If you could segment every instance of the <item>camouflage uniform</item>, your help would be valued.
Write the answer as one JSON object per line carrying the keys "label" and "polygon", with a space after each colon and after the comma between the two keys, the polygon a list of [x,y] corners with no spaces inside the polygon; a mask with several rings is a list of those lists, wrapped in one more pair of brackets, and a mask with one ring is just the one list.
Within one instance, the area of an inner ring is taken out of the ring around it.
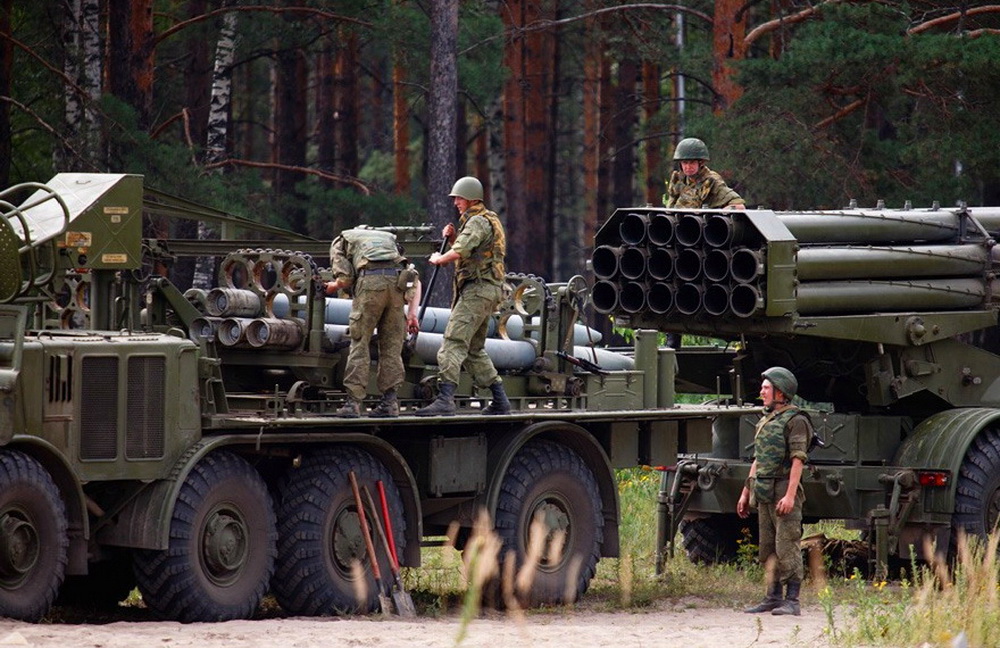
{"label": "camouflage uniform", "polygon": [[452,310],[437,357],[439,368],[439,381],[457,384],[463,362],[471,375],[476,386],[488,387],[498,380],[497,371],[484,348],[490,317],[497,309],[502,298],[502,287],[505,275],[504,259],[506,248],[505,232],[497,215],[477,201],[460,216],[456,241],[451,249],[461,256],[455,263],[456,267]]}
{"label": "camouflage uniform", "polygon": [[716,209],[734,205],[742,205],[746,203],[734,190],[730,188],[719,174],[711,170],[707,166],[703,166],[696,175],[689,177],[682,172],[677,170],[673,171],[670,180],[666,182],[666,193],[663,197],[663,202],[666,207],[691,208],[705,208]]}
{"label": "camouflage uniform", "polygon": [[344,231],[332,244],[330,249],[331,265],[337,279],[345,286],[353,286],[353,300],[349,323],[351,343],[345,370],[344,387],[354,401],[362,401],[367,393],[371,360],[369,346],[374,329],[378,330],[378,364],[377,387],[383,393],[395,389],[403,382],[405,375],[401,352],[406,334],[406,323],[403,308],[409,295],[406,290],[400,288],[400,272],[412,273],[415,284],[416,273],[399,252],[394,234],[377,230],[353,229]]}
{"label": "camouflage uniform", "polygon": [[802,532],[802,508],[806,498],[800,484],[792,511],[780,517],[774,507],[787,491],[792,459],[799,458],[804,464],[807,459],[808,442],[812,434],[812,425],[807,416],[794,406],[777,411],[772,411],[759,422],[756,429],[754,447],[756,466],[756,474],[751,490],[757,507],[759,526],[759,559],[764,566],[773,555],[777,558],[776,583],[802,582],[803,572],[800,544]]}

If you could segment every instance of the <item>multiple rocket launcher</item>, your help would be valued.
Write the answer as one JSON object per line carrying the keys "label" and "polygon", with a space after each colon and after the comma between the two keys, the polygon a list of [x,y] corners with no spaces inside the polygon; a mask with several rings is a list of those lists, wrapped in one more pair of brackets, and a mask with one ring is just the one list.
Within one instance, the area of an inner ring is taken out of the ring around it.
{"label": "multiple rocket launcher", "polygon": [[595,310],[627,318],[634,326],[712,334],[727,329],[737,332],[774,332],[773,317],[795,322],[803,318],[848,317],[879,313],[991,311],[995,318],[994,276],[999,259],[993,235],[1000,230],[1000,208],[861,211],[854,209],[832,212],[792,212],[634,208],[617,211],[596,234],[592,265],[596,280],[592,294]]}

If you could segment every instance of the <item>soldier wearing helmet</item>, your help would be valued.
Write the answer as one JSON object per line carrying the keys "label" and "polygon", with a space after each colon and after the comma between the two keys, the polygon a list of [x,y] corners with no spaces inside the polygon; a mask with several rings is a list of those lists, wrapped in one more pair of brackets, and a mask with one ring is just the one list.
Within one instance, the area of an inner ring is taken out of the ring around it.
{"label": "soldier wearing helmet", "polygon": [[726,183],[720,175],[707,167],[706,162],[710,159],[708,148],[702,140],[695,138],[685,138],[676,145],[673,160],[679,163],[680,169],[673,171],[670,178],[666,183],[666,192],[663,197],[665,207],[720,209],[718,208],[745,209],[745,201],[732,189]]}
{"label": "soldier wearing helmet", "polygon": [[506,247],[505,232],[497,214],[487,209],[483,203],[483,186],[476,177],[466,176],[456,181],[450,194],[459,215],[458,230],[450,223],[442,229],[442,234],[451,244],[451,249],[442,254],[434,252],[428,262],[437,265],[455,263],[455,272],[452,310],[437,357],[439,367],[438,380],[439,395],[431,404],[414,412],[418,416],[453,415],[457,411],[454,395],[463,365],[471,372],[474,387],[489,387],[494,399],[482,410],[482,414],[493,415],[509,414],[511,409],[502,381],[484,347],[491,315],[497,310],[502,298],[505,270],[504,262]]}
{"label": "soldier wearing helmet", "polygon": [[799,594],[804,571],[799,543],[802,535],[802,508],[805,498],[800,482],[813,430],[809,416],[790,403],[799,388],[794,373],[783,367],[771,367],[763,372],[760,397],[764,404],[765,416],[757,423],[754,445],[754,458],[747,481],[736,506],[739,517],[748,518],[751,506],[757,508],[759,531],[759,558],[767,573],[768,583],[766,596],[759,604],[744,610],[748,613],[770,612],[774,615],[800,615]]}

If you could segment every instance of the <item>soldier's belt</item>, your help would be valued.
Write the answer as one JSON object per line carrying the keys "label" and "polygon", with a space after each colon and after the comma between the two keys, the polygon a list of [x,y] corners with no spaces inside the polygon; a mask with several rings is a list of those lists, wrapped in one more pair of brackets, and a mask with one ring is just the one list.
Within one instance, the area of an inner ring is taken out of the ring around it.
{"label": "soldier's belt", "polygon": [[395,276],[399,274],[400,270],[399,268],[386,267],[388,268],[377,268],[369,269],[365,268],[360,271],[361,276],[368,275],[380,275]]}

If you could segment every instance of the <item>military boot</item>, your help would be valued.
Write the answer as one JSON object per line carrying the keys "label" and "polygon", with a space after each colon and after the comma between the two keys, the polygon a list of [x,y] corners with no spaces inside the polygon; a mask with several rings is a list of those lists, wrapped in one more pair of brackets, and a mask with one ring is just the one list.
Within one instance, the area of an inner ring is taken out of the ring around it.
{"label": "military boot", "polygon": [[437,398],[429,405],[415,411],[414,415],[423,417],[430,416],[446,416],[455,415],[457,408],[454,399],[454,395],[457,385],[453,383],[443,382],[439,384],[439,392]]}
{"label": "military boot", "polygon": [[393,418],[399,416],[399,404],[396,389],[390,389],[383,393],[381,400],[370,412],[369,416],[376,418]]}
{"label": "military boot", "polygon": [[774,610],[783,604],[782,595],[782,586],[780,582],[776,582],[771,584],[764,599],[756,605],[745,609],[744,612],[753,614],[766,612]]}
{"label": "military boot", "polygon": [[492,393],[493,399],[488,405],[481,410],[482,414],[487,415],[505,415],[511,413],[511,405],[500,380],[496,380],[490,387]]}
{"label": "military boot", "polygon": [[361,416],[363,408],[363,404],[359,401],[349,397],[341,407],[335,411],[335,415],[341,418],[358,418]]}
{"label": "military boot", "polygon": [[799,581],[789,581],[787,584],[787,592],[785,598],[778,607],[774,608],[771,613],[773,615],[789,615],[800,616],[800,609],[799,596],[801,584]]}

